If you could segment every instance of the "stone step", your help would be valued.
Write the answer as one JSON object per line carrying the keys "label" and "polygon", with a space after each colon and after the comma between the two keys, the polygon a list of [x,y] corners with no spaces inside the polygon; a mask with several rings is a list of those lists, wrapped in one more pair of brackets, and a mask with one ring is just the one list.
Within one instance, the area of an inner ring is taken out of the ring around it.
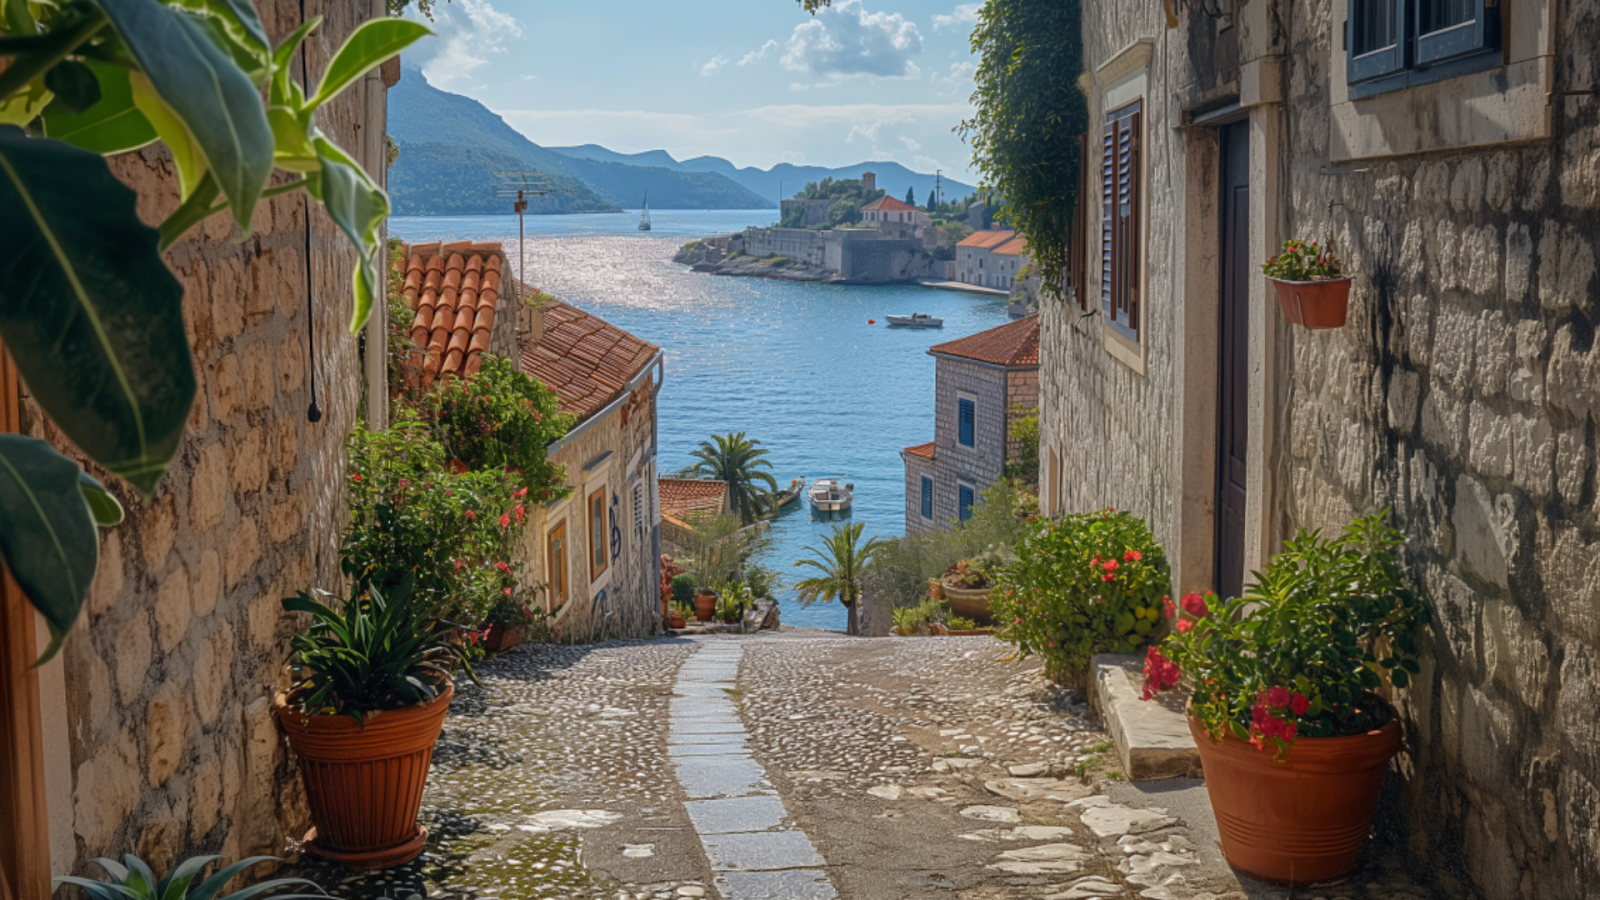
{"label": "stone step", "polygon": [[1130,781],[1144,781],[1178,777],[1203,778],[1199,754],[1189,729],[1185,712],[1187,693],[1168,691],[1149,701],[1141,700],[1144,679],[1142,655],[1098,654],[1091,661],[1090,700],[1105,724],[1121,759],[1123,772]]}

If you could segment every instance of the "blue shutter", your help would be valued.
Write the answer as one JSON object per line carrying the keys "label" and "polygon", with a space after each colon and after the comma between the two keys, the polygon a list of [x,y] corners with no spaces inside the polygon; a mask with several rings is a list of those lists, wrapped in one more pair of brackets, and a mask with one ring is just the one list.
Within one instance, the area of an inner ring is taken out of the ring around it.
{"label": "blue shutter", "polygon": [[1485,0],[1415,0],[1416,43],[1415,64],[1420,67],[1438,63],[1491,48],[1497,41],[1494,26],[1499,23],[1494,13],[1486,8]]}
{"label": "blue shutter", "polygon": [[975,404],[973,400],[963,398],[958,400],[958,440],[961,445],[968,447],[975,447]]}
{"label": "blue shutter", "polygon": [[959,520],[965,522],[971,518],[974,499],[973,489],[965,485],[960,485],[958,491],[958,504]]}
{"label": "blue shutter", "polygon": [[921,491],[921,517],[930,519],[933,517],[933,480],[927,476],[922,476],[920,485]]}
{"label": "blue shutter", "polygon": [[1347,80],[1351,83],[1367,81],[1400,72],[1406,67],[1407,21],[1406,0],[1349,0],[1349,13],[1346,24]]}

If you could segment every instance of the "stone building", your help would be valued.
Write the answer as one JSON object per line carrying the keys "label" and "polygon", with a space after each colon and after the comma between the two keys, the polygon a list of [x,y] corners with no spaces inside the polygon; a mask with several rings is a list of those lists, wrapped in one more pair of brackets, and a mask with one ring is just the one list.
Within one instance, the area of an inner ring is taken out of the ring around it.
{"label": "stone building", "polygon": [[1017,461],[1020,449],[1010,435],[1013,421],[1037,408],[1039,392],[1039,318],[1028,317],[957,340],[935,345],[927,352],[936,358],[935,440],[906,448],[901,453],[906,467],[906,533],[932,532],[956,521],[966,521],[983,490],[1004,476],[1006,464]]}
{"label": "stone building", "polygon": [[1027,268],[1029,260],[1025,238],[1020,237],[1013,231],[996,228],[986,231],[977,231],[955,244],[954,281],[1009,292],[1014,288],[1017,274]]}
{"label": "stone building", "polygon": [[694,530],[696,521],[704,517],[728,516],[733,514],[727,481],[709,479],[659,478],[657,484],[662,532],[663,551],[673,555],[684,553],[690,545],[689,537]]}
{"label": "stone building", "polygon": [[883,196],[861,207],[863,221],[870,226],[891,225],[900,225],[910,228],[931,225],[931,220],[927,213],[912,205],[891,197]]}
{"label": "stone building", "polygon": [[[1600,10],[1594,3],[1346,0],[1167,6],[1117,0],[1082,20],[1089,118],[1082,256],[1096,260],[1067,299],[1045,301],[1042,317],[1041,476],[1046,510],[1129,509],[1147,518],[1172,562],[1176,589],[1235,591],[1297,527],[1337,529],[1356,516],[1389,507],[1405,535],[1408,573],[1435,610],[1421,676],[1400,698],[1409,749],[1396,763],[1409,850],[1453,898],[1579,898],[1600,878],[1600,756],[1594,707],[1600,691],[1594,419],[1600,400],[1600,355],[1592,349],[1598,306],[1593,241],[1600,205],[1600,118],[1590,56],[1600,34]],[[1354,278],[1347,325],[1322,332],[1287,325],[1257,268],[1287,238],[1332,241]]]}
{"label": "stone building", "polygon": [[[51,874],[100,874],[88,860],[135,851],[160,872],[178,857],[209,851],[229,858],[279,853],[310,824],[298,781],[278,738],[270,707],[291,635],[305,624],[281,611],[280,598],[314,586],[338,591],[346,436],[362,413],[381,424],[385,400],[382,359],[364,371],[356,339],[348,333],[354,251],[325,213],[298,193],[262,201],[242,243],[227,216],[214,216],[173,246],[166,259],[184,288],[183,305],[199,388],[182,445],[150,502],[91,465],[87,468],[117,493],[128,514],[123,524],[102,531],[100,564],[80,619],[56,660],[32,671],[36,618],[11,586],[0,586],[0,663],[5,694],[0,756],[0,870],[17,897],[47,898]],[[260,0],[260,15],[275,44],[312,16],[325,18],[304,46],[313,83],[346,36],[366,17],[385,14],[382,1]],[[382,181],[386,80],[376,72],[318,112],[318,125]],[[178,184],[168,149],[156,144],[109,160],[112,172],[139,193],[138,214],[153,227],[178,206]],[[70,444],[41,414],[11,375],[0,378],[0,427],[43,438],[82,463]],[[382,344],[385,324],[377,314],[369,332]],[[317,422],[307,416],[313,400],[322,412]]]}

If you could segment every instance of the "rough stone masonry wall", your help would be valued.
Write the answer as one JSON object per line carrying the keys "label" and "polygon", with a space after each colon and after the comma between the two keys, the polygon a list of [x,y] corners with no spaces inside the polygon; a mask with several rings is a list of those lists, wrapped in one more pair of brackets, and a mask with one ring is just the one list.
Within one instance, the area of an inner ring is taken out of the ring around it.
{"label": "rough stone masonry wall", "polygon": [[[935,399],[934,519],[939,529],[958,519],[959,508],[958,479],[973,485],[976,496],[1001,477],[1006,449],[1006,370],[951,357],[938,357]],[[975,397],[974,447],[959,444],[958,401],[962,393]]]}
{"label": "rough stone masonry wall", "polygon": [[[136,851],[160,873],[177,857],[208,851],[231,857],[279,852],[308,825],[297,778],[286,762],[268,706],[295,622],[281,615],[278,599],[313,585],[337,589],[344,440],[356,417],[360,386],[355,340],[347,334],[352,253],[324,213],[313,211],[311,270],[315,315],[317,396],[324,418],[309,425],[306,217],[303,198],[294,195],[260,204],[250,239],[238,244],[227,216],[214,217],[175,246],[167,257],[185,289],[184,311],[196,368],[199,393],[177,458],[149,504],[101,472],[129,512],[123,525],[103,531],[101,564],[82,618],[63,650],[68,707],[45,712],[67,718],[72,785],[70,804],[52,797],[53,816],[69,816],[73,847],[64,856],[77,874],[89,874],[88,859]],[[154,225],[177,205],[177,184],[168,151],[153,147],[112,160],[112,171],[140,192],[140,216]],[[306,0],[306,15],[327,17],[307,50],[314,78],[367,5]],[[359,98],[347,96],[322,109],[318,124],[345,147],[354,147]],[[300,5],[292,0],[262,0],[261,16],[276,41],[301,23]],[[66,449],[71,446],[26,402],[22,429]]]}
{"label": "rough stone masonry wall", "polygon": [[[1600,234],[1600,104],[1593,97],[1556,100],[1553,141],[1361,162],[1370,171],[1332,179],[1318,173],[1328,161],[1328,91],[1330,50],[1340,28],[1329,0],[1295,5],[1289,55],[1286,144],[1291,148],[1285,233],[1310,238],[1335,237],[1355,275],[1348,325],[1335,331],[1288,330],[1290,367],[1281,415],[1289,422],[1285,526],[1336,528],[1353,516],[1392,505],[1407,540],[1405,560],[1436,613],[1418,686],[1402,694],[1409,753],[1401,757],[1411,852],[1444,874],[1448,896],[1553,900],[1591,896],[1600,868],[1600,521],[1596,517],[1596,419],[1600,412],[1600,292],[1595,279],[1595,235]],[[1593,86],[1592,49],[1600,39],[1600,12],[1593,3],[1561,3],[1555,84],[1563,89]]]}

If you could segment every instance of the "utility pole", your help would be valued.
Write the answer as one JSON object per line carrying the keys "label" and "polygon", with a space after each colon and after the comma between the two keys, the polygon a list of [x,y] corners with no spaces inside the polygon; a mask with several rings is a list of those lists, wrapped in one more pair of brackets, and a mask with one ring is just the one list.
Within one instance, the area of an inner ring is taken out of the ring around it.
{"label": "utility pole", "polygon": [[[568,190],[551,189],[538,172],[516,172],[514,173],[497,173],[497,178],[502,179],[496,185],[498,197],[515,197],[513,207],[519,219],[519,265],[516,277],[520,285],[527,286],[526,271],[524,214],[528,206],[527,196],[531,195],[542,196],[553,193],[572,193]],[[524,299],[520,287],[517,293],[519,303]]]}

